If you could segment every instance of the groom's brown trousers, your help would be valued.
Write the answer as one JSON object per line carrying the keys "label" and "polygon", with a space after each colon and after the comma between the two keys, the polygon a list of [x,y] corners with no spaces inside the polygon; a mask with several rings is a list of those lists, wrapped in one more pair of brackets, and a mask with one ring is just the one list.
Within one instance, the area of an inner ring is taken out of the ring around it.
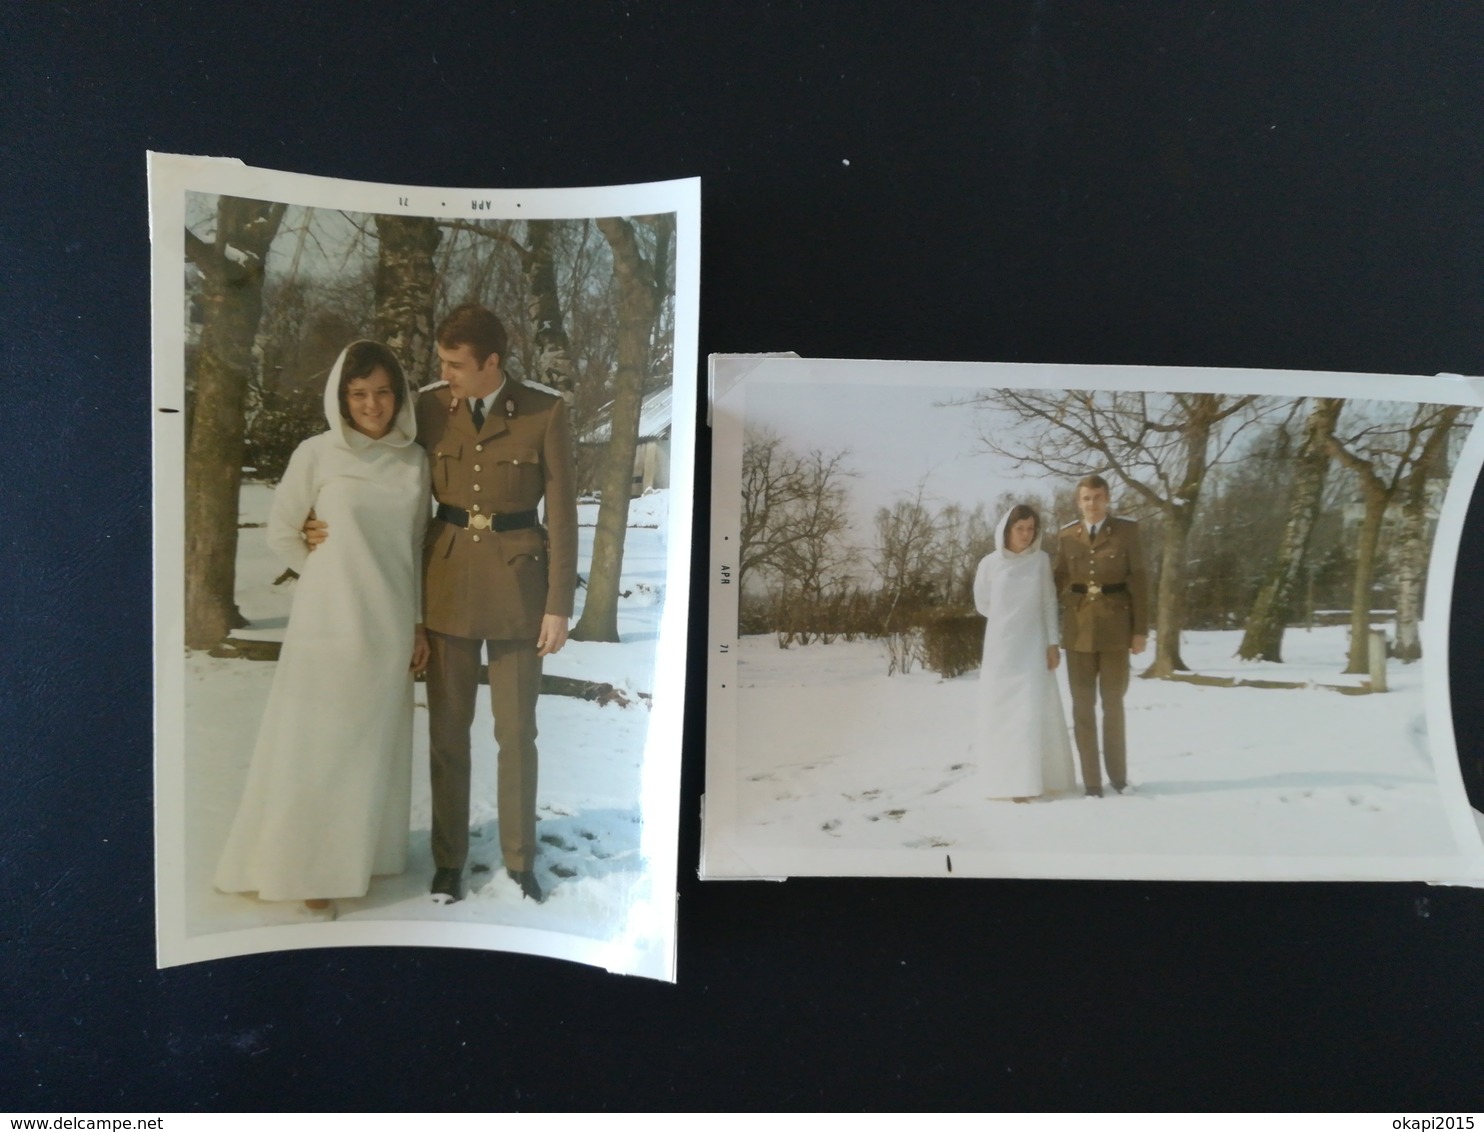
{"label": "groom's brown trousers", "polygon": [[483,649],[488,649],[488,680],[498,754],[497,810],[501,850],[505,865],[514,872],[532,869],[536,858],[535,805],[538,772],[536,711],[543,667],[534,641],[477,640],[428,632],[431,653],[427,678],[432,809],[432,853],[437,868],[462,868],[468,855],[469,829],[471,727],[474,716]]}
{"label": "groom's brown trousers", "polygon": [[1125,648],[1105,651],[1066,650],[1069,688],[1071,693],[1074,734],[1085,788],[1091,793],[1101,793],[1102,773],[1099,764],[1099,740],[1096,703],[1102,702],[1102,755],[1112,786],[1121,791],[1127,784],[1124,702],[1130,676],[1130,653]]}

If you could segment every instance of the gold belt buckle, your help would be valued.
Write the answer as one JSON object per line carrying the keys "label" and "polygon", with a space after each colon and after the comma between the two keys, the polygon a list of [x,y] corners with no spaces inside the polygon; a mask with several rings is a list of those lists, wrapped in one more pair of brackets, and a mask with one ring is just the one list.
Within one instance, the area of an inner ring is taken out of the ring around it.
{"label": "gold belt buckle", "polygon": [[1095,598],[1101,594],[1102,588],[1097,582],[1089,582],[1087,586],[1087,592],[1088,596]]}
{"label": "gold belt buckle", "polygon": [[482,531],[488,529],[492,526],[491,518],[487,515],[483,513],[475,513],[470,515],[469,520],[469,528]]}

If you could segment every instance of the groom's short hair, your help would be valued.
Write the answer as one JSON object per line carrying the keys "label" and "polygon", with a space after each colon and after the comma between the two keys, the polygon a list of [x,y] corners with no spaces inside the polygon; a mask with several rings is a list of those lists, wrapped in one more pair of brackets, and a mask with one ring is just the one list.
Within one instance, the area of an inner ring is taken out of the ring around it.
{"label": "groom's short hair", "polygon": [[1076,486],[1079,491],[1084,488],[1101,490],[1111,498],[1111,491],[1108,482],[1098,474],[1092,474],[1082,478]]}
{"label": "groom's short hair", "polygon": [[498,354],[503,364],[506,354],[508,339],[506,329],[497,315],[477,303],[469,302],[456,307],[438,325],[434,336],[439,346],[452,350],[464,345],[468,345],[481,368],[490,354]]}

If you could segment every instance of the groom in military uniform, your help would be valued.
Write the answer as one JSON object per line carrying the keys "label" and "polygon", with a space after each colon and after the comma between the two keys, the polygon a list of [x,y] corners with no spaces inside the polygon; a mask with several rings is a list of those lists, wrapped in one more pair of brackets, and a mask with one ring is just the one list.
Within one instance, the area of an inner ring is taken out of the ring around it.
{"label": "groom in military uniform", "polygon": [[1112,788],[1120,794],[1128,787],[1124,702],[1130,674],[1130,656],[1143,653],[1147,640],[1148,587],[1137,522],[1109,516],[1110,492],[1106,480],[1094,474],[1081,480],[1077,487],[1077,506],[1082,518],[1064,526],[1059,533],[1055,580],[1063,611],[1062,644],[1066,652],[1075,737],[1086,795],[1101,798],[1103,791],[1096,708],[1100,697],[1102,704],[1102,756]]}
{"label": "groom in military uniform", "polygon": [[[435,336],[444,384],[426,391],[417,402],[418,441],[428,450],[436,510],[425,540],[425,621],[431,650],[427,681],[432,799],[433,896],[452,901],[460,900],[469,839],[470,737],[481,670],[486,667],[498,754],[498,823],[503,862],[525,897],[544,900],[536,873],[537,706],[543,657],[558,652],[566,642],[576,586],[577,526],[574,463],[564,400],[507,379],[501,365],[506,349],[506,329],[495,314],[473,303],[457,307],[439,324]],[[545,526],[537,510],[544,500]]]}

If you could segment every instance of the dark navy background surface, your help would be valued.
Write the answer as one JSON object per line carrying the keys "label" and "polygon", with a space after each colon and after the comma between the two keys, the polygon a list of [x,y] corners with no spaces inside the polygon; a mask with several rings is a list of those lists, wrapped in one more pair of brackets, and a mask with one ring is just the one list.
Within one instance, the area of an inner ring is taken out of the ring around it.
{"label": "dark navy background surface", "polygon": [[[522,956],[415,949],[315,950],[154,970],[152,885],[149,292],[144,150],[231,155],[260,166],[389,183],[529,187],[703,177],[702,351],[796,350],[802,355],[1484,373],[1484,9],[1469,4],[733,3],[198,4],[10,1],[1,8],[0,424],[0,1109],[126,1112],[191,1108],[686,1107],[1329,1107],[1441,1112],[1484,1108],[1484,893],[1409,885],[1065,883],[932,880],[698,884],[694,876],[703,772],[702,621],[696,617],[683,797],[678,987]],[[1484,501],[1475,499],[1454,608],[1453,685],[1465,774],[1484,780],[1480,675]]]}

